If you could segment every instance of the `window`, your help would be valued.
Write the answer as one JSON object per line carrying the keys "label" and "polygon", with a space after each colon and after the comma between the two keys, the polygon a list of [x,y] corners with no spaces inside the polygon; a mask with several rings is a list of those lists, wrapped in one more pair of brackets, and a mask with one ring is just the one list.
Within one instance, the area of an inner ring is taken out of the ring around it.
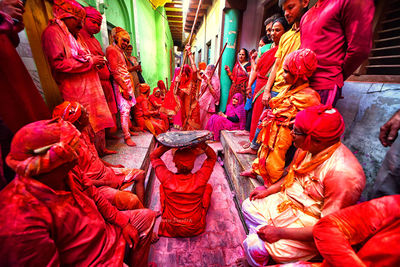
{"label": "window", "polygon": [[210,64],[211,58],[211,39],[208,43],[207,41],[206,48],[206,61],[207,65]]}

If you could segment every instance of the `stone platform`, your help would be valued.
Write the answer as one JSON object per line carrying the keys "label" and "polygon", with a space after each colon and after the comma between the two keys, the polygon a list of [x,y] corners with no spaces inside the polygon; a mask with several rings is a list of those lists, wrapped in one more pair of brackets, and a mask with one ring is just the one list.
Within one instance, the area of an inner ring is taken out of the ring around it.
{"label": "stone platform", "polygon": [[[206,219],[207,223],[205,232],[198,236],[187,238],[171,238],[161,237],[157,243],[153,244],[150,252],[149,261],[157,264],[157,266],[179,267],[210,266],[218,267],[225,266],[234,266],[236,259],[243,256],[242,242],[246,236],[236,208],[233,199],[233,195],[231,191],[224,170],[218,161],[215,166],[209,182],[213,187],[213,191],[211,199],[211,204]],[[160,184],[156,177],[153,184],[152,198],[149,208],[153,210],[160,210],[159,188]],[[177,171],[172,161],[172,154],[169,150],[162,158],[171,171]],[[204,154],[197,158],[193,172],[198,170],[205,159]],[[219,143],[214,143],[210,145],[215,151],[223,149]],[[161,218],[158,217],[155,228],[157,232]]]}
{"label": "stone platform", "polygon": [[239,154],[236,152],[242,149],[241,144],[250,141],[248,136],[236,136],[235,133],[239,131],[221,131],[221,143],[223,148],[224,158],[224,165],[225,169],[234,188],[235,193],[239,203],[241,204],[248,197],[255,187],[263,185],[263,182],[261,178],[256,179],[244,177],[239,174],[243,171],[250,169],[252,163],[256,157],[255,155],[245,154]]}

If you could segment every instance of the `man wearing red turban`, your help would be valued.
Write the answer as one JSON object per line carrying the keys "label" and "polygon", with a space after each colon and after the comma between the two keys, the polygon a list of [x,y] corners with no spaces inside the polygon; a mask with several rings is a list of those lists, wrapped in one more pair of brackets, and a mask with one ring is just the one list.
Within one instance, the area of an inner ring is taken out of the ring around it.
{"label": "man wearing red turban", "polygon": [[[92,55],[98,55],[104,58],[105,55],[99,42],[94,35],[100,32],[102,21],[102,16],[99,11],[92,7],[85,7],[86,15],[84,22],[83,28],[80,33],[88,48]],[[110,79],[110,73],[106,63],[101,68],[100,65],[97,69],[103,90],[108,106],[113,117],[114,123],[114,127],[110,128],[110,132],[114,133],[117,131],[116,124],[116,115],[118,111],[112,85]]]}
{"label": "man wearing red turban", "polygon": [[[145,171],[138,169],[130,169],[119,166],[113,165],[99,158],[99,156],[92,141],[93,139],[93,131],[87,119],[88,115],[85,109],[79,103],[66,101],[53,109],[53,117],[59,117],[71,123],[81,132],[79,145],[77,149],[78,159],[78,163],[74,168],[78,170],[74,173],[84,174],[84,177],[77,177],[83,179],[90,179],[93,184],[98,187],[100,192],[104,195],[107,200],[121,210],[125,210],[143,208],[145,193],[144,187]],[[131,192],[122,190],[133,183],[135,183],[135,189],[137,196]]]}
{"label": "man wearing red turban", "polygon": [[202,166],[196,173],[191,173],[197,156],[195,148],[185,148],[176,150],[174,155],[173,160],[177,169],[177,173],[170,172],[161,158],[161,157],[169,148],[162,145],[153,152],[150,157],[151,162],[157,177],[160,182],[160,198],[162,210],[162,220],[159,227],[158,235],[169,237],[188,237],[198,235],[205,231],[206,223],[206,216],[210,203],[212,188],[208,182],[214,167],[217,158],[215,152],[207,145],[204,142],[200,147],[205,153],[207,157]]}
{"label": "man wearing red turban", "polygon": [[105,63],[104,57],[99,55],[92,55],[79,33],[86,15],[85,11],[80,4],[72,0],[55,0],[53,7],[54,19],[50,20],[49,24],[42,34],[42,44],[43,50],[51,67],[53,76],[59,87],[60,93],[65,101],[78,101],[85,107],[89,114],[89,120],[97,136],[99,142],[97,147],[100,152],[105,149],[105,128],[114,127],[114,122],[105,98],[99,77],[97,72],[97,68],[102,68]]}
{"label": "man wearing red turban", "polygon": [[154,136],[167,131],[169,127],[169,123],[168,119],[164,114],[160,114],[158,110],[149,110],[150,104],[149,100],[150,88],[148,84],[139,84],[140,95],[137,99],[137,103],[134,108],[134,115],[136,122],[138,126],[142,131],[146,129],[150,131]]}
{"label": "man wearing red turban", "polygon": [[273,184],[280,179],[284,171],[285,163],[289,160],[285,157],[292,144],[291,127],[298,112],[312,106],[320,105],[320,97],[313,89],[309,87],[308,79],[316,68],[317,64],[315,53],[308,49],[301,49],[293,52],[286,56],[283,66],[284,71],[283,75],[285,82],[285,89],[274,98],[269,101],[269,105],[271,109],[266,109],[261,117],[262,122],[259,126],[261,130],[258,136],[257,142],[261,144],[257,154],[257,157],[252,166],[252,170],[243,172],[242,175],[253,177],[257,174],[262,176],[265,186]]}
{"label": "man wearing red turban", "polygon": [[268,187],[264,186],[255,189],[242,205],[242,209],[249,232],[244,244],[246,259],[252,266],[265,266],[271,257],[276,263],[287,263],[301,260],[306,261],[316,256],[318,252],[313,241],[312,229],[319,219],[345,207],[355,204],[358,200],[365,185],[365,176],[361,166],[351,151],[339,141],[344,129],[343,119],[338,111],[328,106],[319,105],[305,109],[297,114],[293,129],[291,134],[295,145],[298,149],[285,175],[274,184]]}
{"label": "man wearing red turban", "polygon": [[124,52],[130,41],[130,36],[127,31],[120,27],[114,27],[111,33],[113,43],[106,48],[106,56],[109,63],[110,70],[114,80],[113,85],[115,90],[117,103],[120,111],[121,121],[121,125],[125,142],[129,146],[133,146],[137,145],[131,140],[131,134],[129,129],[130,119],[130,110],[136,103],[134,92],[134,86],[133,81],[128,69],[127,63],[127,59]]}
{"label": "man wearing red turban", "polygon": [[102,197],[97,188],[83,180],[76,179],[69,173],[76,164],[80,135],[79,131],[69,123],[59,118],[51,120],[39,121],[27,125],[17,132],[11,144],[11,151],[7,158],[7,162],[17,173],[16,178],[5,188],[0,193],[0,211],[5,215],[0,222],[0,243],[2,247],[0,251],[0,261],[2,265],[9,266],[122,266],[127,242],[133,248],[130,254],[130,266],[147,266],[147,262],[155,216],[153,211],[146,209],[123,211],[118,210]]}

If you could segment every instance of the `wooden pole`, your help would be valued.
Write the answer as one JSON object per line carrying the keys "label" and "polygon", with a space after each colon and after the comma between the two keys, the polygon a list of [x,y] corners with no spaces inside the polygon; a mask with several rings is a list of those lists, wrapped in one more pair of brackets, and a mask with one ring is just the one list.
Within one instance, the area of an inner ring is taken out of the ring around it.
{"label": "wooden pole", "polygon": [[217,61],[215,65],[215,67],[213,71],[211,76],[210,76],[211,78],[214,74],[217,68],[217,67],[219,64],[221,60],[223,54],[226,48],[227,44],[227,42],[226,42],[221,52]]}

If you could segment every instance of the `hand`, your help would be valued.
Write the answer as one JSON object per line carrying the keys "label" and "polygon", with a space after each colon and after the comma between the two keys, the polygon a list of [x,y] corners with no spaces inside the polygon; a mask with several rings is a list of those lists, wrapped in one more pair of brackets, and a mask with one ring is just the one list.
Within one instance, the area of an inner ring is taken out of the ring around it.
{"label": "hand", "polygon": [[265,90],[262,97],[262,102],[264,106],[268,106],[269,102],[269,101],[271,98],[271,94],[269,90],[265,89]]}
{"label": "hand", "polygon": [[251,59],[254,60],[256,59],[258,55],[257,51],[255,52],[251,55]]}
{"label": "hand", "polygon": [[139,241],[138,231],[129,223],[122,229],[122,234],[125,240],[129,245],[129,247],[135,249]]}
{"label": "hand", "polygon": [[124,91],[122,93],[123,98],[127,100],[132,100],[132,98],[130,94],[128,92]]}
{"label": "hand", "polygon": [[97,56],[92,56],[92,58],[94,66],[99,67],[97,68],[101,68],[105,65],[106,61],[103,56],[95,55]]}
{"label": "hand", "polygon": [[7,14],[13,18],[21,22],[22,22],[23,18],[22,16],[25,11],[24,8],[23,3],[19,0],[4,0],[0,1],[0,11],[1,11]]}
{"label": "hand", "polygon": [[379,139],[381,142],[383,146],[388,147],[386,146],[391,146],[397,137],[398,136],[398,132],[400,128],[400,110],[399,110],[380,128],[380,132]]}
{"label": "hand", "polygon": [[249,197],[251,201],[258,199],[261,199],[266,197],[269,196],[269,193],[266,187],[265,186],[262,186],[255,188],[251,193]]}
{"label": "hand", "polygon": [[218,112],[219,117],[220,116],[224,116],[225,114],[224,113],[220,111],[221,112]]}
{"label": "hand", "polygon": [[134,67],[134,70],[138,72],[142,72],[142,70],[141,65],[138,65]]}
{"label": "hand", "polygon": [[231,72],[229,66],[225,65],[224,69],[228,72],[228,76],[230,72]]}
{"label": "hand", "polygon": [[249,99],[251,97],[252,89],[253,88],[250,87],[246,88],[246,94],[248,97]]}
{"label": "hand", "polygon": [[188,43],[185,47],[185,51],[186,50],[188,54],[191,54],[191,47]]}
{"label": "hand", "polygon": [[269,243],[274,243],[280,240],[281,238],[281,231],[282,229],[278,227],[266,225],[267,226],[264,226],[257,231],[257,234],[260,238],[262,240]]}

